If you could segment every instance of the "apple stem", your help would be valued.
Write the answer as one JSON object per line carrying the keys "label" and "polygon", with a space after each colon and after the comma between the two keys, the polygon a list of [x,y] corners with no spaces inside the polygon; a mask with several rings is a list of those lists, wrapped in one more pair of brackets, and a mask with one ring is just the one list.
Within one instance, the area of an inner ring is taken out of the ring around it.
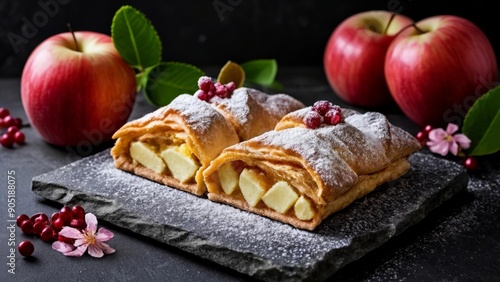
{"label": "apple stem", "polygon": [[389,27],[396,15],[396,13],[392,13],[390,18],[383,32],[384,35],[387,34]]}
{"label": "apple stem", "polygon": [[74,32],[71,27],[71,24],[69,23],[67,23],[68,28],[72,35],[75,45],[76,51],[80,52],[79,45],[78,45],[76,37]]}
{"label": "apple stem", "polygon": [[425,33],[422,29],[418,28],[418,27],[414,21],[412,24],[412,26],[421,34]]}

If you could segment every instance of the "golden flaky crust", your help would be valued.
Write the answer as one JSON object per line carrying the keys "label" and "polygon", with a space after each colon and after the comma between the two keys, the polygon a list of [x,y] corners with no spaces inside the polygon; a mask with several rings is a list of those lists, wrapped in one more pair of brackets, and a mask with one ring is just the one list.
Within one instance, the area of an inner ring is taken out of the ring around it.
{"label": "golden flaky crust", "polygon": [[[282,94],[270,95],[248,88],[238,88],[230,99],[214,99],[210,104],[188,94],[180,95],[169,104],[141,118],[127,123],[112,136],[116,141],[111,153],[116,167],[152,180],[198,195],[203,195],[206,191],[202,173],[212,160],[216,158],[224,148],[273,129],[278,121],[286,114],[304,107],[302,103],[290,96]],[[195,181],[188,183],[182,183],[168,173],[158,174],[134,161],[131,157],[129,150],[131,142],[140,141],[152,147],[157,154],[168,147],[186,143],[200,164],[200,168],[196,174]]]}
{"label": "golden flaky crust", "polygon": [[[335,126],[322,126],[316,130],[307,129],[302,119],[310,108],[306,108],[287,115],[277,124],[276,129],[244,142],[226,148],[211,164],[204,173],[209,199],[225,203],[290,224],[299,228],[313,230],[329,215],[345,207],[355,200],[374,190],[377,186],[400,177],[409,170],[408,155],[421,148],[415,138],[405,131],[390,124],[382,114],[372,112],[361,114],[351,110],[343,109],[345,121]],[[227,196],[220,187],[217,171],[222,165],[235,161],[244,163],[244,166],[257,168],[274,181],[286,180],[300,195],[304,195],[314,203],[316,213],[311,220],[303,221],[295,217],[292,207],[285,215],[268,208],[261,200],[254,208],[249,206],[239,191]]]}

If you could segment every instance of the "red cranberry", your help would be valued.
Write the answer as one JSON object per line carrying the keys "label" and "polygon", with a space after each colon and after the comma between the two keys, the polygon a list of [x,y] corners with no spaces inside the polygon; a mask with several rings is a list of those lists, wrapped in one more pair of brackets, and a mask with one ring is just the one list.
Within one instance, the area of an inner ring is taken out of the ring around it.
{"label": "red cranberry", "polygon": [[195,94],[194,95],[194,96],[203,101],[207,101],[207,103],[210,99],[209,95],[205,91],[201,90],[197,90]]}
{"label": "red cranberry", "polygon": [[225,86],[227,90],[230,93],[228,94],[232,94],[234,91],[236,87],[235,83],[234,82],[230,82],[226,84],[225,85]]}
{"label": "red cranberry", "polygon": [[86,228],[87,226],[87,225],[84,219],[73,219],[70,224],[70,228],[71,227],[81,230]]}
{"label": "red cranberry", "polygon": [[65,225],[69,225],[71,221],[73,218],[73,213],[70,207],[66,206],[65,206],[63,207],[62,207],[59,213],[59,219],[63,220],[64,224]]}
{"label": "red cranberry", "polygon": [[221,98],[227,98],[228,91],[227,91],[226,87],[218,82],[216,83],[215,84],[215,95]]}
{"label": "red cranberry", "polygon": [[34,215],[29,219],[35,222],[40,221],[44,222],[48,222],[49,220],[48,216],[46,214],[42,213],[38,213]]}
{"label": "red cranberry", "polygon": [[432,132],[433,127],[430,125],[428,125],[424,127],[423,131],[428,134],[431,130]]}
{"label": "red cranberry", "polygon": [[23,124],[23,122],[21,118],[15,118],[14,121],[15,119],[15,124],[13,124],[19,128],[22,128]]}
{"label": "red cranberry", "polygon": [[37,235],[40,235],[44,228],[48,226],[48,222],[46,221],[38,221],[34,223],[33,228],[33,233]]}
{"label": "red cranberry", "polygon": [[341,113],[336,109],[330,109],[325,115],[324,119],[326,124],[333,125],[335,125],[341,122],[342,118]]}
{"label": "red cranberry", "polygon": [[75,240],[75,239],[70,238],[60,235],[59,234],[57,239],[58,241],[70,244],[74,244]]}
{"label": "red cranberry", "polygon": [[85,217],[85,211],[83,207],[79,205],[76,205],[72,207],[73,219],[84,219]]}
{"label": "red cranberry", "polygon": [[4,108],[0,108],[0,118],[3,118],[10,115],[10,111],[8,109]]}
{"label": "red cranberry", "polygon": [[52,214],[50,220],[52,222],[54,222],[58,217],[59,219],[59,214],[60,213],[56,212]]}
{"label": "red cranberry", "polygon": [[464,160],[463,164],[466,169],[470,171],[473,170],[477,169],[478,165],[477,160],[473,157],[468,157]]}
{"label": "red cranberry", "polygon": [[18,227],[20,227],[23,221],[28,220],[29,220],[29,216],[25,214],[22,214],[18,216],[16,220],[16,223]]}
{"label": "red cranberry", "polygon": [[428,132],[422,131],[421,131],[416,134],[416,138],[418,141],[422,143],[423,142],[427,140],[428,138]]}
{"label": "red cranberry", "polygon": [[18,247],[18,251],[22,256],[27,257],[32,255],[34,251],[34,246],[30,241],[26,240],[25,240],[21,242]]}
{"label": "red cranberry", "polygon": [[51,242],[56,240],[58,234],[57,233],[52,227],[48,226],[41,231],[40,238],[45,242]]}
{"label": "red cranberry", "polygon": [[14,142],[20,145],[24,144],[25,142],[25,134],[22,132],[19,131],[14,134]]}
{"label": "red cranberry", "polygon": [[22,222],[20,227],[22,232],[26,234],[33,234],[33,228],[34,222],[28,219],[29,220],[25,220]]}
{"label": "red cranberry", "polygon": [[7,130],[6,133],[11,136],[13,137],[15,133],[19,131],[19,128],[17,126],[13,125],[14,126],[10,126]]}
{"label": "red cranberry", "polygon": [[207,76],[201,76],[198,81],[198,85],[199,89],[204,91],[206,92],[210,91],[214,84],[211,78]]}
{"label": "red cranberry", "polygon": [[40,218],[45,218],[48,222],[48,217],[43,213],[40,212],[33,214],[30,218],[31,221],[35,222],[37,218],[42,217]]}
{"label": "red cranberry", "polygon": [[0,144],[5,147],[12,147],[12,146],[14,143],[14,137],[11,136],[6,133],[4,133],[0,138]]}
{"label": "red cranberry", "polygon": [[306,123],[307,128],[311,129],[315,129],[319,127],[320,127],[322,118],[320,114],[318,112],[314,111],[311,111],[307,113],[304,119],[305,125]]}
{"label": "red cranberry", "polygon": [[315,102],[312,107],[312,110],[319,113],[320,115],[324,116],[332,106],[332,104],[328,101],[324,100],[320,100],[320,101]]}
{"label": "red cranberry", "polygon": [[11,126],[15,125],[15,119],[11,116],[9,115],[3,118],[3,125],[6,129],[7,128]]}
{"label": "red cranberry", "polygon": [[66,225],[61,217],[59,217],[59,218],[52,222],[52,226],[54,230],[59,231]]}

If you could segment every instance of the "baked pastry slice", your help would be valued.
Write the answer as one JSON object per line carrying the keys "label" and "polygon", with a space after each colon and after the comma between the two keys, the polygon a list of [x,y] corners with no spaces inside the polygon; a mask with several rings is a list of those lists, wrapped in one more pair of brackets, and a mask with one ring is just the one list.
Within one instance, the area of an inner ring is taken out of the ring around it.
{"label": "baked pastry slice", "polygon": [[307,114],[313,110],[309,107],[294,112],[284,117],[274,130],[227,148],[216,158],[204,172],[204,176],[208,191],[208,198],[213,201],[225,203],[241,209],[281,221],[302,229],[314,230],[324,219],[334,212],[342,209],[357,199],[374,190],[377,186],[400,177],[408,171],[410,167],[406,157],[420,148],[419,142],[407,132],[389,123],[384,115],[374,112],[362,114],[348,109],[341,110],[344,114],[340,122],[335,125],[324,124],[314,129],[308,128],[305,121]]}
{"label": "baked pastry slice", "polygon": [[288,95],[282,94],[269,95],[254,89],[244,88],[237,88],[229,98],[213,97],[209,102],[203,101],[195,96],[187,94],[180,95],[169,104],[136,120],[128,122],[112,136],[116,141],[111,152],[116,167],[143,177],[198,195],[203,195],[206,191],[202,173],[212,160],[216,158],[224,148],[273,129],[279,120],[288,113],[304,107],[302,103]]}

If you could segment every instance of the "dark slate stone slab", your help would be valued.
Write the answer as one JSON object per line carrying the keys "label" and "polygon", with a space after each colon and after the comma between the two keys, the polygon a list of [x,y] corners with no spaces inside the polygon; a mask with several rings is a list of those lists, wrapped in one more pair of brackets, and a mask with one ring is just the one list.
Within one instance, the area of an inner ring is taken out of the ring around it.
{"label": "dark slate stone slab", "polygon": [[84,205],[87,211],[95,213],[99,218],[173,246],[262,280],[271,281],[279,280],[296,281],[321,281],[330,276],[343,266],[361,257],[421,220],[433,209],[467,186],[469,179],[464,169],[455,163],[428,154],[416,153],[410,159],[413,168],[403,177],[396,181],[384,185],[365,197],[360,199],[345,209],[329,217],[313,232],[296,229],[288,225],[240,210],[158,184],[114,168],[109,149],[97,154],[34,178],[32,188],[33,192],[47,199],[70,205],[79,204]]}

